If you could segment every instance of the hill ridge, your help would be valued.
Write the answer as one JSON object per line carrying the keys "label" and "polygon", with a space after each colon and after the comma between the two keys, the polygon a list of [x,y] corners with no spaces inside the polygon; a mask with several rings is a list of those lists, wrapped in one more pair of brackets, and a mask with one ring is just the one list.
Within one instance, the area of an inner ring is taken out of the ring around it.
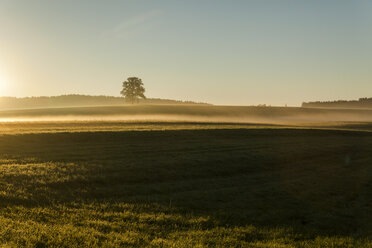
{"label": "hill ridge", "polygon": [[[15,97],[0,97],[0,110],[25,109],[44,108],[67,107],[101,106],[112,106],[129,105],[125,101],[123,97],[100,95],[69,94],[65,95],[49,96]],[[169,99],[151,98],[146,99],[140,99],[138,104],[150,104],[154,105],[173,104],[189,104],[208,105],[207,103],[203,103],[190,101],[173,100]]]}

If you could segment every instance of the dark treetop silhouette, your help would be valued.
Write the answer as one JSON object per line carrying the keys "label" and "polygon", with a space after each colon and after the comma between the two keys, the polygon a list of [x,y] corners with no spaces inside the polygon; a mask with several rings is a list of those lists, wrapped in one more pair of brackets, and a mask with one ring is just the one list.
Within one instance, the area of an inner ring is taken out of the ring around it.
{"label": "dark treetop silhouette", "polygon": [[360,98],[357,100],[346,100],[330,101],[326,101],[306,102],[302,103],[302,107],[317,108],[372,108],[372,97],[368,98]]}
{"label": "dark treetop silhouette", "polygon": [[121,95],[123,95],[126,101],[133,103],[138,102],[138,99],[141,98],[146,99],[145,94],[144,96],[145,91],[145,87],[144,89],[142,81],[140,78],[134,77],[130,77],[127,79],[128,80],[123,82],[123,88],[121,92]]}

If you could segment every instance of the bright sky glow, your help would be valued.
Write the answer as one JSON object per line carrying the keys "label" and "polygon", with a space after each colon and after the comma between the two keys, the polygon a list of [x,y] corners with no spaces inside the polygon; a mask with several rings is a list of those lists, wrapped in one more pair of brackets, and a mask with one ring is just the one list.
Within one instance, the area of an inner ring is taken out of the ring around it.
{"label": "bright sky glow", "polygon": [[0,95],[23,96],[56,95],[74,93],[98,95],[119,95],[121,83],[128,76],[137,76],[143,79],[149,97],[202,101],[218,104],[243,105],[260,104],[283,105],[300,105],[302,101],[316,100],[355,99],[361,97],[372,97],[372,0],[314,0],[310,1],[270,0],[182,0],[119,0],[104,1],[98,0],[0,0],[0,90]]}
{"label": "bright sky glow", "polygon": [[0,74],[0,94],[1,94],[6,91],[7,82],[5,78]]}

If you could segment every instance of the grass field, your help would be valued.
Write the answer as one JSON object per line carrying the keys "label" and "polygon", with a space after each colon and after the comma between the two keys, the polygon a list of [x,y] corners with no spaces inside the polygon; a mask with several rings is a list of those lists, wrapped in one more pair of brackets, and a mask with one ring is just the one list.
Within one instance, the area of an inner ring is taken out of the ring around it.
{"label": "grass field", "polygon": [[61,122],[50,121],[46,122],[4,122],[0,126],[0,244],[7,247],[243,247],[372,247],[372,123],[335,122],[311,124],[266,124],[179,122],[149,122],[93,121]]}

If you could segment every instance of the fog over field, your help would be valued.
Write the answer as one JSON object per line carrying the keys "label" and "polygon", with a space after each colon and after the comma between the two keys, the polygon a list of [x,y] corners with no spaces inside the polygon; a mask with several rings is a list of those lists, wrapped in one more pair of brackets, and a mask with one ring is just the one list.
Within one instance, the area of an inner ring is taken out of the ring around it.
{"label": "fog over field", "polygon": [[173,122],[177,121],[202,122],[241,123],[278,123],[311,122],[343,122],[347,121],[364,122],[372,121],[372,110],[344,109],[320,109],[289,107],[256,107],[234,106],[212,106],[190,105],[129,105],[127,106],[81,107],[69,108],[58,108],[36,109],[0,111],[0,120],[3,121],[152,121]]}

